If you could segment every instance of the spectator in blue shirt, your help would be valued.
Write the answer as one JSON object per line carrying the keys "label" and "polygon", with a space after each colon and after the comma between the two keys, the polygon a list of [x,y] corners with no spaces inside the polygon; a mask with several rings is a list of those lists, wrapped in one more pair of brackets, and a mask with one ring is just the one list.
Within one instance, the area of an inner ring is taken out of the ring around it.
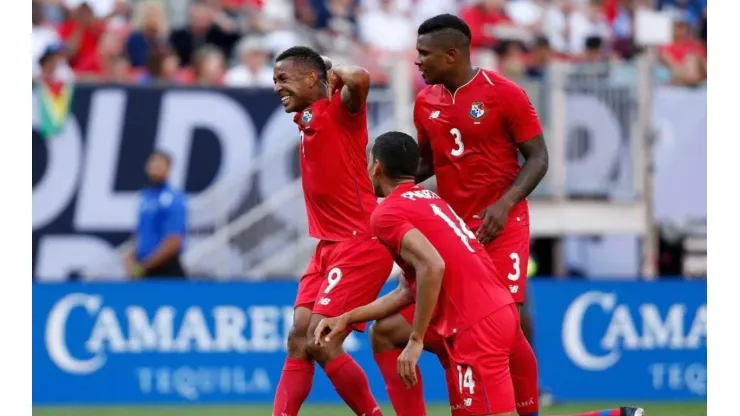
{"label": "spectator in blue shirt", "polygon": [[127,257],[126,266],[128,274],[133,277],[185,277],[185,273],[180,260],[180,255],[183,249],[187,230],[187,212],[185,195],[174,189],[167,183],[171,162],[169,155],[160,151],[156,151],[147,160],[146,171],[151,184],[141,192],[137,227],[135,232],[133,249]]}

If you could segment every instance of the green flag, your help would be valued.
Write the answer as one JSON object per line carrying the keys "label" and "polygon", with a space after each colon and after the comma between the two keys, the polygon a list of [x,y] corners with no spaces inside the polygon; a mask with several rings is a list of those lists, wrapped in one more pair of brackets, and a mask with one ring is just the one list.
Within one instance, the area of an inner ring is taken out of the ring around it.
{"label": "green flag", "polygon": [[46,139],[52,138],[60,133],[69,114],[74,93],[74,85],[70,82],[45,81],[40,83],[38,91],[41,121],[41,126],[40,133]]}

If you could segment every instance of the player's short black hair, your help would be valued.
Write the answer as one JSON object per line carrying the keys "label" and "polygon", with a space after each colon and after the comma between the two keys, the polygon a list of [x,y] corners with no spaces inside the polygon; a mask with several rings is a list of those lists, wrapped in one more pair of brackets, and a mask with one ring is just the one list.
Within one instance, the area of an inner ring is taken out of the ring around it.
{"label": "player's short black hair", "polygon": [[305,64],[318,73],[320,79],[324,81],[327,79],[327,69],[325,61],[317,51],[305,46],[294,46],[284,51],[277,56],[276,62],[278,62],[289,59],[297,61],[302,64]]}
{"label": "player's short black hair", "polygon": [[460,18],[451,14],[440,14],[425,20],[419,27],[417,32],[419,36],[430,34],[451,35],[460,34],[464,37],[463,41],[468,46],[472,37],[470,27]]}
{"label": "player's short black hair", "polygon": [[415,140],[410,136],[402,132],[395,131],[391,131],[378,136],[374,141],[371,152],[375,160],[379,162],[386,176],[395,179],[415,177],[419,162],[419,149]]}

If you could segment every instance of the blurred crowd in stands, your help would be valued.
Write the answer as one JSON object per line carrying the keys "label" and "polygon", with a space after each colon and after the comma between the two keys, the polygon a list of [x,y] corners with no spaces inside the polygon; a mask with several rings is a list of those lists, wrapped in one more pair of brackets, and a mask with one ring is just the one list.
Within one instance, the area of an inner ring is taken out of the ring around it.
{"label": "blurred crowd in stands", "polygon": [[283,49],[299,44],[312,46],[341,63],[354,63],[368,68],[377,84],[388,83],[387,66],[401,57],[413,61],[417,25],[425,19],[440,13],[455,13],[470,25],[473,34],[472,43],[476,56],[486,57],[488,65],[513,78],[542,77],[551,60],[560,60],[600,68],[631,60],[639,51],[633,41],[635,11],[641,8],[657,8],[670,12],[674,23],[673,42],[660,48],[660,60],[668,81],[678,85],[699,85],[706,80],[706,0],[198,0],[33,0],[32,55],[35,81],[70,80],[147,85],[181,85],[263,87],[272,85],[272,58]]}

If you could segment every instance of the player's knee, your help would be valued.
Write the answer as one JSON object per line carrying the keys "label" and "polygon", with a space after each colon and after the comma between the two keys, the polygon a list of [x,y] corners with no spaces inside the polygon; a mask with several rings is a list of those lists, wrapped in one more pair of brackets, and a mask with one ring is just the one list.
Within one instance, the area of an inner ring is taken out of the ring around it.
{"label": "player's knee", "polygon": [[287,345],[288,355],[291,357],[304,357],[308,354],[307,347],[307,343],[306,330],[298,327],[294,325],[289,332],[287,339]]}
{"label": "player's knee", "polygon": [[313,335],[317,325],[312,325],[308,330],[308,335],[306,336],[307,342],[305,346],[307,353],[317,362],[322,366],[343,353],[343,342],[346,337],[338,337],[326,344],[318,344],[316,343]]}

